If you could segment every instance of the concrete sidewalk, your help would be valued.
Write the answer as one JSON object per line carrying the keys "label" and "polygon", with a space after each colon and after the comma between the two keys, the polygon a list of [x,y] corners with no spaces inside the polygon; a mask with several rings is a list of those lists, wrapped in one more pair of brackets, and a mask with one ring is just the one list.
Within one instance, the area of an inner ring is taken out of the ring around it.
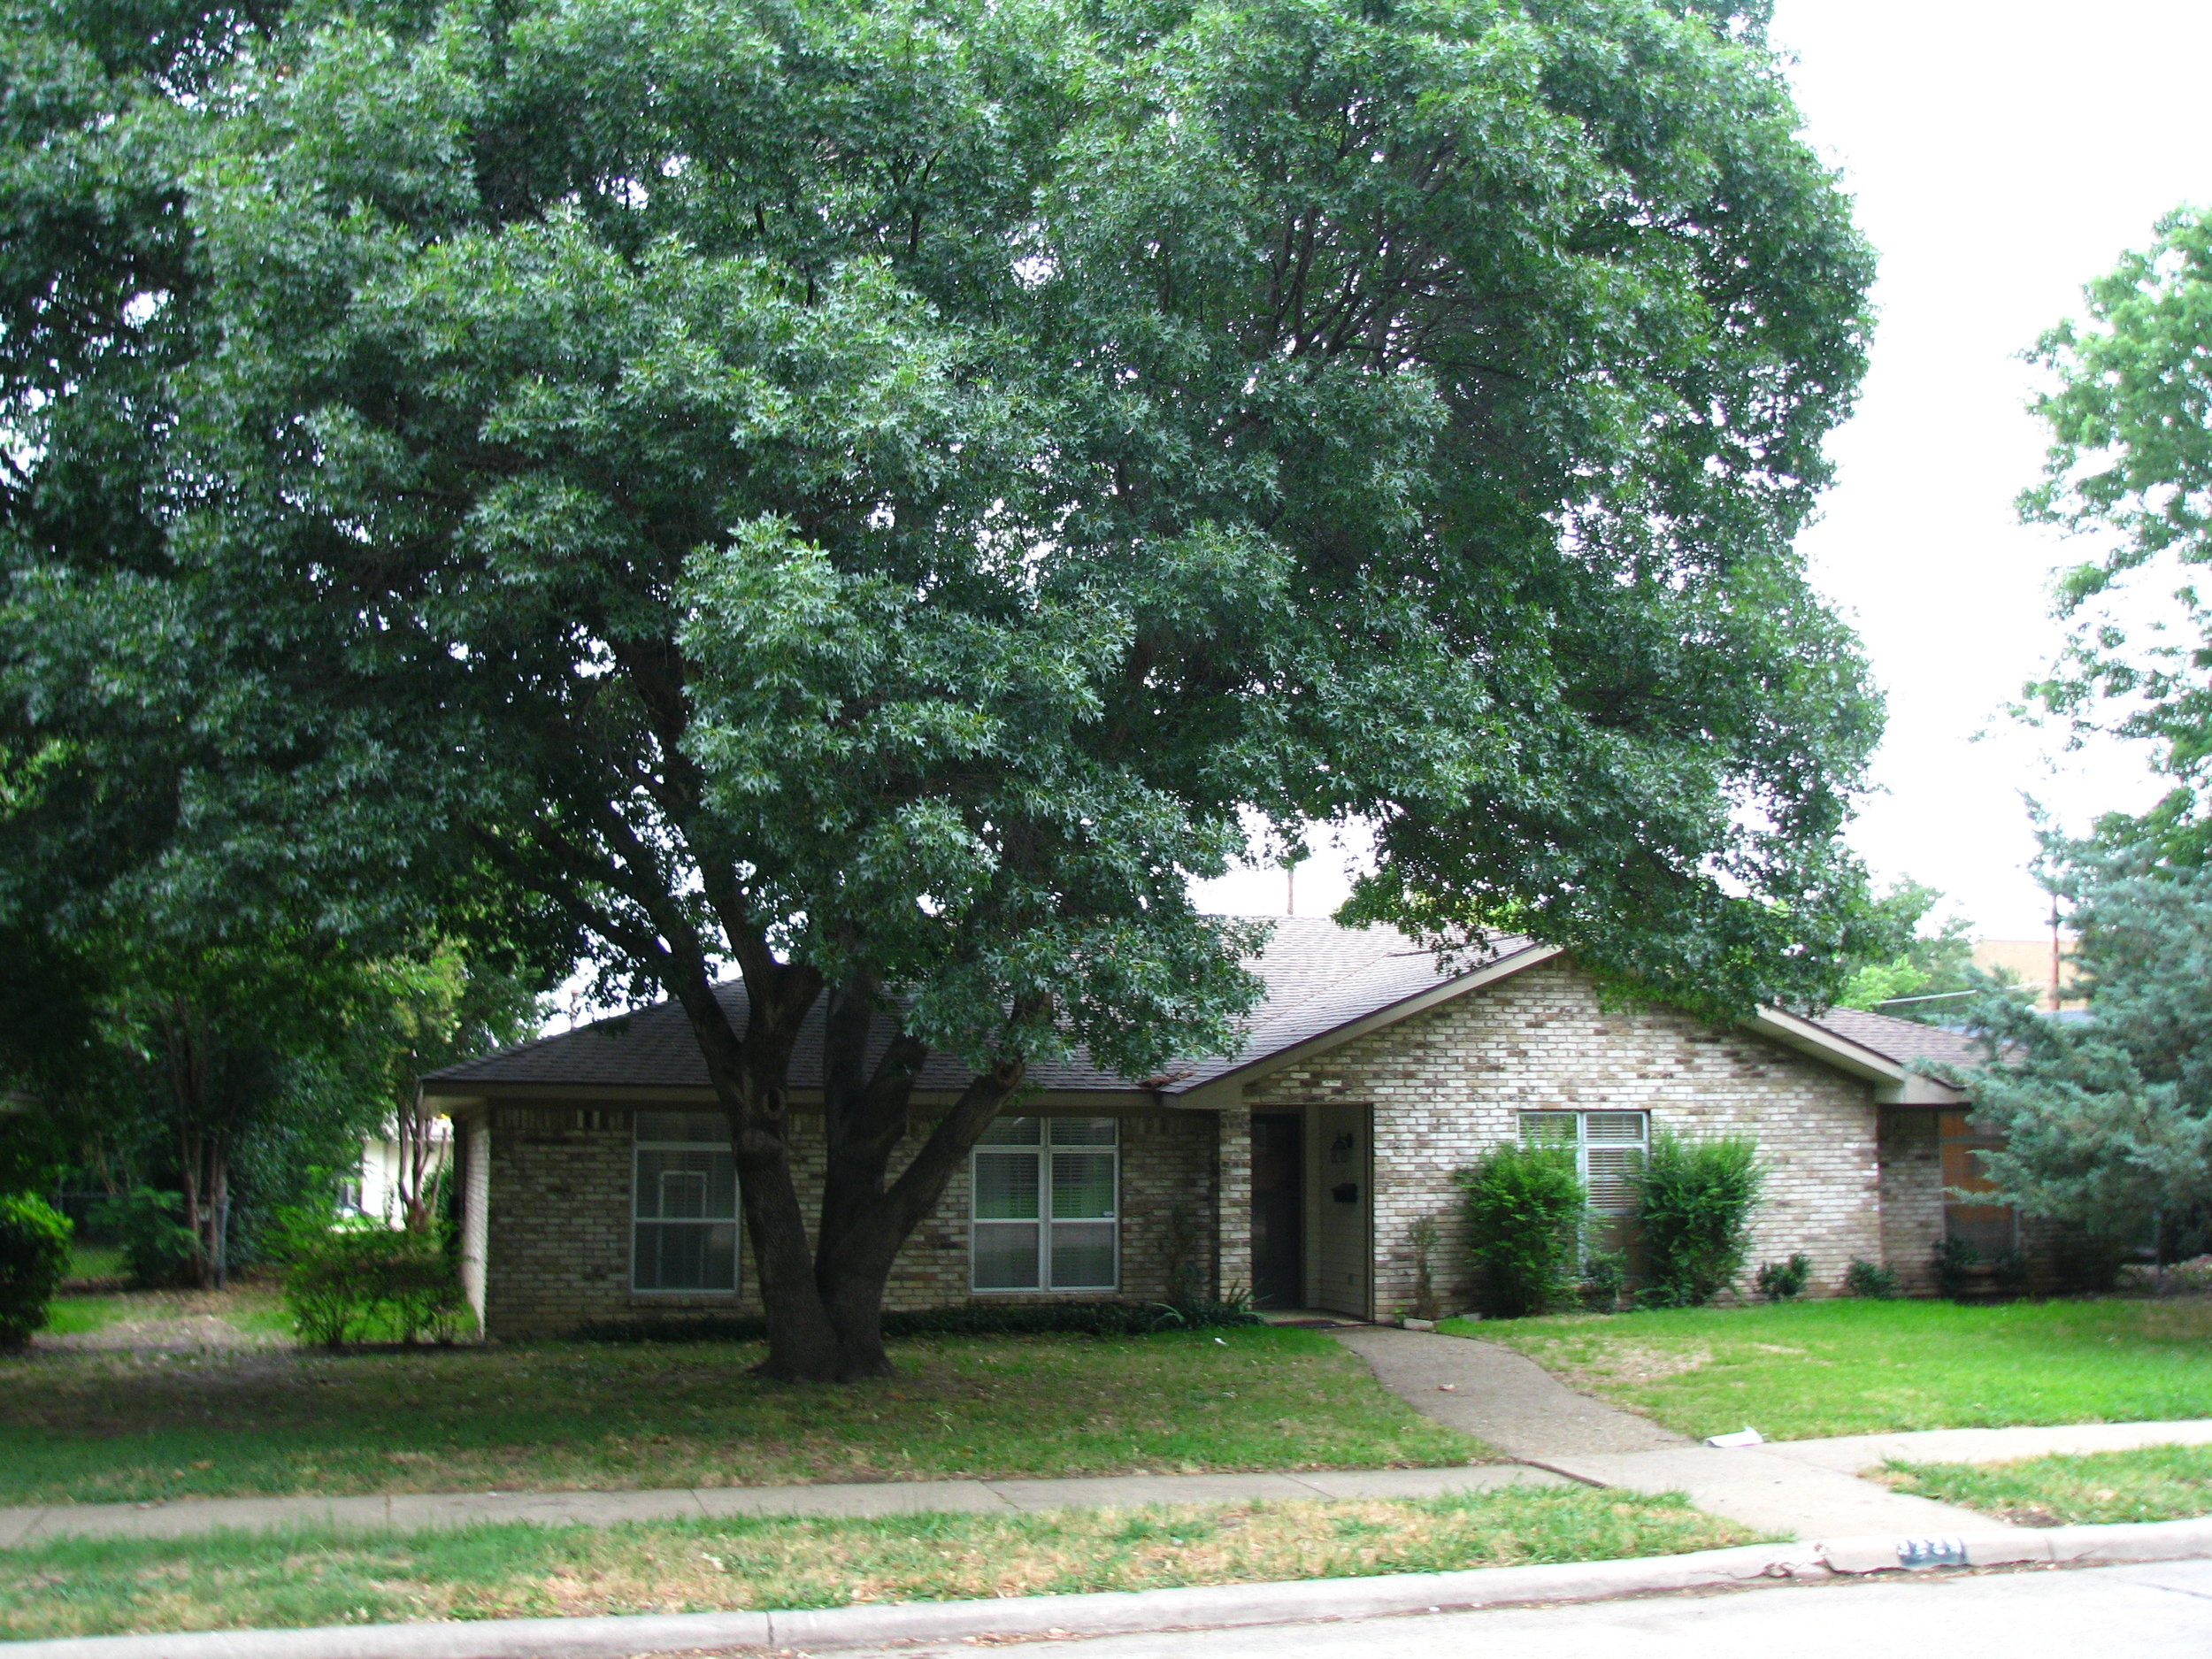
{"label": "concrete sidewalk", "polygon": [[167,1504],[79,1504],[0,1509],[0,1548],[63,1537],[181,1537],[220,1531],[315,1525],[405,1531],[504,1522],[608,1526],[638,1521],[753,1516],[855,1517],[927,1512],[1018,1513],[1067,1508],[1110,1508],[1263,1501],[1423,1498],[1508,1486],[1570,1484],[1562,1473],[1516,1463],[1446,1468],[1145,1476],[1025,1480],[893,1482],[778,1486],[518,1493],[404,1494],[354,1497],[289,1497],[193,1500]]}

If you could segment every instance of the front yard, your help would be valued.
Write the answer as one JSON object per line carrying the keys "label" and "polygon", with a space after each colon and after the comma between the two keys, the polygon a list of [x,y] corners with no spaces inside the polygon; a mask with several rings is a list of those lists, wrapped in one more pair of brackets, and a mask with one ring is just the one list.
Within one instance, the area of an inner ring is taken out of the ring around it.
{"label": "front yard", "polygon": [[761,1350],[745,1344],[612,1346],[580,1343],[326,1355],[275,1347],[158,1352],[42,1349],[0,1363],[0,1503],[161,1500],[200,1496],[490,1489],[615,1488],[1465,1463],[1490,1458],[1486,1447],[1420,1417],[1383,1390],[1358,1359],[1318,1332],[1258,1327],[1138,1338],[933,1338],[894,1344],[900,1377],[849,1387],[767,1384],[745,1374]]}
{"label": "front yard", "polygon": [[164,1540],[71,1540],[0,1553],[0,1639],[24,1640],[115,1632],[470,1618],[695,1611],[1027,1595],[1417,1571],[1659,1555],[1755,1541],[1754,1533],[1687,1509],[1680,1500],[1557,1487],[1507,1490],[1416,1502],[1256,1503],[1002,1516],[932,1515],[853,1521],[781,1517],[641,1524],[604,1530],[511,1525],[394,1537],[300,1532]]}
{"label": "front yard", "polygon": [[1448,1322],[1448,1331],[1517,1348],[1570,1383],[1697,1438],[1752,1425],[1773,1440],[1944,1428],[2212,1417],[2212,1299],[2188,1297],[1963,1305],[1935,1301],[1837,1301],[1503,1321]]}
{"label": "front yard", "polygon": [[2058,1455],[1994,1464],[1895,1464],[1878,1476],[1896,1489],[1986,1512],[2012,1524],[2033,1526],[2159,1521],[2212,1515],[2212,1446],[2154,1447],[2116,1453]]}

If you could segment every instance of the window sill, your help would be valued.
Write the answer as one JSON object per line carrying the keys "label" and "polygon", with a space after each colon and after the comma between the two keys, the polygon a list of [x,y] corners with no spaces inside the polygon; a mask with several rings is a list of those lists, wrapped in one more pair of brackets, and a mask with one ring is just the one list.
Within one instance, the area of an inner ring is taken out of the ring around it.
{"label": "window sill", "polygon": [[734,1303],[740,1297],[739,1291],[657,1290],[642,1290],[633,1288],[628,1294],[633,1306],[681,1306],[685,1305],[725,1306]]}
{"label": "window sill", "polygon": [[972,1298],[999,1298],[1018,1297],[1076,1300],[1120,1297],[1123,1294],[1117,1286],[1085,1288],[972,1288],[968,1294]]}

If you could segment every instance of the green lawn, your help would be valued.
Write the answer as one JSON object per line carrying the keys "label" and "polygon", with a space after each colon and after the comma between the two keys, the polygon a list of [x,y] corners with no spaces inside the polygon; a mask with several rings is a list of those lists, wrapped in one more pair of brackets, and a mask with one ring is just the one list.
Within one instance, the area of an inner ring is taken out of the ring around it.
{"label": "green lawn", "polygon": [[1755,1541],[1755,1533],[1687,1509],[1681,1499],[1559,1487],[1512,1489],[1416,1502],[1300,1502],[1052,1512],[1024,1516],[934,1515],[854,1520],[774,1517],[637,1524],[605,1530],[509,1525],[394,1537],[302,1532],[165,1540],[67,1540],[0,1553],[0,1639],[22,1640],[110,1633],[468,1618],[693,1611],[1025,1595],[1294,1579],[1660,1555]]}
{"label": "green lawn", "polygon": [[2113,1453],[2053,1456],[1995,1464],[1894,1464],[1881,1474],[1895,1488],[1986,1512],[2014,1524],[2035,1526],[2170,1520],[2212,1515],[2212,1446],[2154,1448]]}
{"label": "green lawn", "polygon": [[168,1353],[41,1352],[0,1363],[0,1503],[299,1493],[635,1487],[1225,1470],[1449,1464],[1487,1459],[1486,1447],[1422,1417],[1383,1390],[1356,1357],[1318,1332],[1257,1328],[1125,1339],[1017,1337],[920,1339],[893,1344],[899,1377],[851,1386],[775,1385],[746,1375],[760,1349],[741,1344],[615,1346],[573,1343],[328,1356],[288,1348]]}
{"label": "green lawn", "polygon": [[246,1281],[218,1293],[187,1290],[109,1291],[58,1296],[50,1306],[49,1320],[42,1334],[58,1335],[89,1333],[124,1325],[211,1317],[249,1334],[289,1334],[290,1327],[273,1285]]}
{"label": "green lawn", "polygon": [[1449,1322],[1445,1330],[1506,1344],[1525,1353],[1567,1381],[1697,1438],[1752,1425],[1771,1439],[1789,1439],[1953,1427],[2212,1417],[2212,1298],[2157,1300],[2114,1299],[1968,1306],[1937,1301],[1839,1301],[1506,1321]]}

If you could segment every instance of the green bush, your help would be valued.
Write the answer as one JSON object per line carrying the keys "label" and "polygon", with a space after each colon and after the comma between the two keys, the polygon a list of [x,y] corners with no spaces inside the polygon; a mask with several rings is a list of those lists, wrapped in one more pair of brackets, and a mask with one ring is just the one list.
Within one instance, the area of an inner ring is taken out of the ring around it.
{"label": "green bush", "polygon": [[1766,1263],[1758,1270],[1755,1282],[1758,1293],[1768,1301],[1778,1302],[1794,1299],[1802,1294],[1809,1280],[1812,1264],[1809,1257],[1802,1253],[1794,1253],[1784,1263]]}
{"label": "green bush", "polygon": [[1899,1294],[1899,1279],[1894,1268],[1860,1258],[1853,1258],[1845,1275],[1844,1286],[1847,1294],[1859,1298],[1884,1300],[1895,1298]]}
{"label": "green bush", "polygon": [[1578,1176],[1572,1153],[1562,1148],[1506,1143],[1455,1178],[1463,1189],[1471,1253],[1479,1273],[1484,1312],[1496,1317],[1540,1314],[1570,1302],[1576,1288],[1578,1236],[1586,1207],[1586,1194]]}
{"label": "green bush", "polygon": [[27,1347],[33,1333],[46,1324],[51,1302],[68,1268],[73,1226],[69,1220],[42,1199],[32,1194],[0,1195],[0,1350]]}
{"label": "green bush", "polygon": [[181,1221],[182,1194],[142,1187],[101,1202],[88,1219],[91,1231],[112,1239],[120,1246],[131,1281],[141,1287],[161,1288],[196,1284],[198,1256],[196,1236]]}
{"label": "green bush", "polygon": [[1731,1285],[1742,1271],[1748,1248],[1750,1217],[1759,1201],[1764,1177],[1755,1142],[1747,1137],[1730,1136],[1694,1141],[1664,1132],[1654,1137],[1643,1168],[1636,1177],[1639,1220],[1647,1263],[1646,1283],[1639,1299],[1649,1307],[1701,1307]]}
{"label": "green bush", "polygon": [[1939,1293],[1947,1298],[1958,1299],[1974,1285],[1975,1278],[1970,1270],[1981,1263],[1982,1256],[1978,1249],[1965,1240],[1947,1236],[1937,1243],[1932,1255],[1932,1265]]}
{"label": "green bush", "polygon": [[1594,1251],[1584,1256],[1578,1287],[1580,1297],[1585,1306],[1595,1311],[1617,1312],[1627,1282],[1627,1256],[1618,1251]]}
{"label": "green bush", "polygon": [[445,1247],[442,1228],[419,1233],[357,1222],[334,1221],[323,1208],[286,1211],[281,1225],[286,1266],[284,1302],[296,1333],[303,1341],[331,1348],[377,1339],[412,1344],[426,1336],[449,1343],[465,1322],[465,1305],[456,1260]]}

